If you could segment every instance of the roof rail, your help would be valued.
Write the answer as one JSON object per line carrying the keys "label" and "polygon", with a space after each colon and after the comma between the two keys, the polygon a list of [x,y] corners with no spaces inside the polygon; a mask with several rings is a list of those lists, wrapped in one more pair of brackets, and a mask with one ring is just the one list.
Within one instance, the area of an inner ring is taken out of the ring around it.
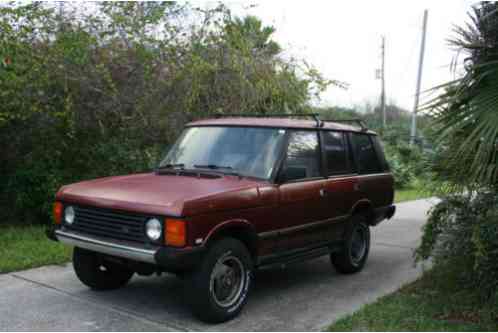
{"label": "roof rail", "polygon": [[280,118],[307,117],[312,118],[314,119],[316,123],[316,127],[323,127],[323,121],[319,119],[319,114],[315,113],[306,113],[284,114],[264,114],[260,113],[248,114],[231,114],[217,113],[216,115],[215,113],[215,118],[230,117],[246,117],[269,118]]}
{"label": "roof rail", "polygon": [[330,119],[324,120],[320,119],[318,113],[306,113],[284,114],[268,114],[260,113],[238,114],[232,114],[216,113],[214,118],[231,117],[246,117],[269,118],[288,118],[299,117],[303,118],[306,117],[314,119],[316,123],[316,127],[323,127],[325,122],[346,123],[354,123],[358,125],[362,131],[367,131],[368,128],[362,119],[354,118],[356,119]]}
{"label": "roof rail", "polygon": [[327,122],[346,123],[355,123],[360,127],[362,131],[367,131],[368,129],[368,128],[362,119],[354,118],[356,119],[339,119],[323,120],[323,122]]}

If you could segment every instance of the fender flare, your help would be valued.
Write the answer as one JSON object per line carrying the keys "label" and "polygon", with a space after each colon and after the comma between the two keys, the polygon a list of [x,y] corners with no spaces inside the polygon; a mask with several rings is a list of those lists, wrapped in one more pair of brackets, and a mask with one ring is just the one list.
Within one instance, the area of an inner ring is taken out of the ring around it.
{"label": "fender flare", "polygon": [[369,199],[363,198],[365,199],[361,199],[354,204],[350,212],[351,217],[360,212],[364,213],[366,212],[367,219],[369,224],[372,222],[374,215],[374,209],[373,205]]}
{"label": "fender flare", "polygon": [[244,219],[231,219],[222,222],[216,225],[208,234],[203,241],[202,245],[208,247],[209,243],[223,234],[234,235],[234,237],[242,241],[248,248],[252,255],[256,255],[257,248],[258,236],[254,226],[248,221]]}

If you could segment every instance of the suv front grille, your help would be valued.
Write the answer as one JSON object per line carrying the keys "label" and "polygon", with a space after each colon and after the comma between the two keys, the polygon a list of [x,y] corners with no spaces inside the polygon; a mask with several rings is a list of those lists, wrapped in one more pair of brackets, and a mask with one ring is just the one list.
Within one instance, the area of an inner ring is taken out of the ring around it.
{"label": "suv front grille", "polygon": [[78,231],[90,235],[101,236],[116,239],[129,241],[144,242],[145,238],[144,228],[147,217],[130,213],[119,212],[105,209],[90,207],[83,207],[73,206],[75,210],[75,220],[72,225],[64,225],[68,229]]}

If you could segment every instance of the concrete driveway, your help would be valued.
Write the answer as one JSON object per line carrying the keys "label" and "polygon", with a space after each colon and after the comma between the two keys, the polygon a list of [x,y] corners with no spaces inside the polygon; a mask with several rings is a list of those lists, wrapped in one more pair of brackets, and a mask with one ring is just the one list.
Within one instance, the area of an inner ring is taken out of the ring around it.
{"label": "concrete driveway", "polygon": [[415,267],[412,258],[413,250],[420,241],[421,227],[425,222],[427,209],[436,202],[435,198],[399,204],[395,218],[372,229],[372,247],[367,265],[362,272],[349,276],[339,275],[331,267],[328,257],[290,266],[286,268],[261,271],[256,276],[253,292],[244,310],[238,318],[220,325],[206,325],[192,316],[183,297],[184,287],[182,280],[170,275],[149,278],[135,277],[125,289],[109,292],[93,292],[81,284],[74,275],[70,264],[63,266],[50,266],[8,274],[0,275],[0,331],[34,330],[45,331],[159,331],[175,330],[250,331],[296,331],[321,330],[335,320],[415,279],[421,274],[423,267]]}

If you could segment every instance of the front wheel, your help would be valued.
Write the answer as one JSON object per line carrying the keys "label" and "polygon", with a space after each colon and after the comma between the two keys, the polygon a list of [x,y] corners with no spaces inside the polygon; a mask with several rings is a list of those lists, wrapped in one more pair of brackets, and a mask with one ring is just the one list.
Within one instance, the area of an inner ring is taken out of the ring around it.
{"label": "front wheel", "polygon": [[189,300],[194,314],[200,319],[206,322],[215,323],[223,322],[233,318],[241,311],[247,300],[251,284],[252,273],[253,265],[251,256],[244,244],[237,240],[232,238],[226,238],[218,241],[210,247],[201,265],[190,277]]}
{"label": "front wheel", "polygon": [[97,253],[76,247],[73,252],[73,265],[76,275],[82,283],[95,290],[110,290],[119,288],[127,284],[133,275],[133,271],[121,265],[111,262],[103,260]]}
{"label": "front wheel", "polygon": [[370,246],[370,231],[366,221],[366,218],[362,216],[354,216],[352,222],[345,231],[345,236],[343,242],[342,251],[330,254],[331,262],[338,272],[345,274],[350,274],[358,272],[363,269],[364,266],[368,257]]}

